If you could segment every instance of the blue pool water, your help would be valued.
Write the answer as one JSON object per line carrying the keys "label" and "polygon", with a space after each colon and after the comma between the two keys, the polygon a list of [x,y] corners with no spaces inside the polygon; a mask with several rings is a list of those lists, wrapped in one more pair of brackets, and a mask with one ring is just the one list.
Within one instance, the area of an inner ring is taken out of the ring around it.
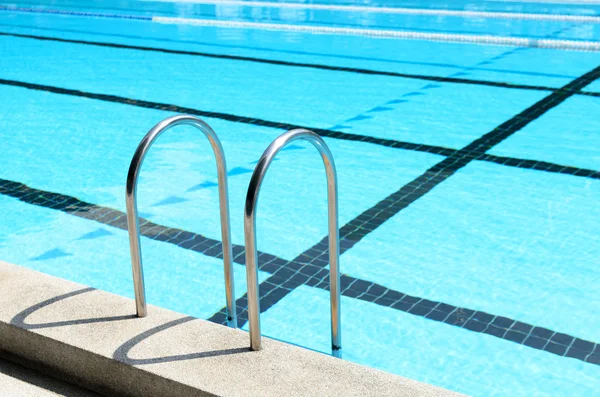
{"label": "blue pool water", "polygon": [[[462,16],[440,16],[233,4],[196,4],[192,1],[20,1],[0,2],[0,138],[3,143],[0,170],[0,259],[133,298],[128,239],[123,223],[125,179],[131,156],[142,137],[156,122],[179,112],[195,113],[211,125],[222,141],[228,164],[237,299],[245,294],[242,209],[253,166],[269,143],[288,128],[299,126],[316,129],[332,150],[339,171],[343,347],[345,359],[475,396],[510,395],[595,395],[600,388],[600,277],[597,203],[600,191],[600,52],[370,37],[364,34],[313,34],[309,28],[318,26],[588,42],[600,40],[600,23]],[[142,239],[148,303],[218,322],[225,302],[222,270],[215,163],[209,143],[192,128],[180,127],[159,138],[145,160],[139,184],[140,216],[162,226]],[[315,149],[299,143],[280,153],[263,184],[257,219],[260,272],[263,334],[323,352],[329,352],[329,313],[323,255],[318,253],[327,229],[325,173]],[[368,7],[600,16],[600,4],[591,2],[429,1],[378,1]],[[154,17],[295,25],[300,31],[158,23]],[[365,7],[361,1],[344,1],[334,5]],[[240,325],[247,329],[244,307],[240,307]]]}

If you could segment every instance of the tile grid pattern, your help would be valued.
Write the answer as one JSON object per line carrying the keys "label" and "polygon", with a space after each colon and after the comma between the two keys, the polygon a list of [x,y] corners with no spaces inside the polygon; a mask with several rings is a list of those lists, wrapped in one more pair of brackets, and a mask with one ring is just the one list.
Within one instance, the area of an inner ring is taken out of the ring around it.
{"label": "tile grid pattern", "polygon": [[[86,98],[144,108],[186,114],[223,120],[232,122],[278,129],[287,130],[298,128],[305,128],[313,131],[322,137],[327,138],[374,144],[393,148],[434,154],[449,157],[455,154],[460,150],[431,145],[406,142],[338,131],[297,125],[223,113],[206,111],[174,105],[140,100],[113,95],[101,94],[44,85],[4,79],[0,79],[0,85],[4,85],[64,95]],[[534,160],[521,159],[483,154],[478,154],[474,160],[479,161],[487,161],[510,166],[585,177],[598,178],[599,171],[584,169]],[[469,154],[469,149],[464,148],[459,151]],[[579,95],[582,91],[572,92]]]}
{"label": "tile grid pattern", "polygon": [[[546,329],[529,325],[505,318],[408,295],[387,288],[378,284],[346,275],[341,276],[342,295],[402,311],[476,332],[482,332],[503,339],[524,344],[530,347],[600,365],[600,345]],[[260,271],[271,273],[271,277],[261,284],[261,302],[276,302],[301,285],[305,285],[328,290],[328,272],[325,268],[328,262],[315,254],[326,248],[319,245],[290,261],[263,252],[259,253]],[[22,183],[0,179],[0,193],[20,200],[26,203],[60,211],[127,231],[126,215],[120,211],[84,202],[74,197],[32,188]],[[167,227],[141,219],[141,234],[146,237],[171,244],[217,258],[222,258],[221,242],[191,232]],[[245,295],[237,300],[240,327],[247,321],[247,301]],[[244,246],[234,245],[233,250],[234,263],[245,264]],[[225,312],[224,308],[209,320],[219,323],[225,323]],[[565,344],[566,338],[570,338],[572,346],[564,349],[555,347],[553,343]],[[525,338],[521,335],[523,330],[528,327],[535,332]],[[553,335],[559,335],[562,339],[557,342],[552,340]],[[500,321],[510,322],[511,328],[504,327]],[[466,314],[471,314],[470,319],[465,318]],[[515,335],[512,331],[521,333]]]}
{"label": "tile grid pattern", "polygon": [[[74,197],[32,188],[22,183],[0,178],[0,194],[12,197],[26,203],[59,211],[127,231],[127,217],[125,213],[118,210],[84,202]],[[140,235],[159,241],[174,244],[182,248],[198,252],[211,257],[222,259],[222,248],[221,241],[198,234],[180,229],[168,227],[140,218]],[[240,264],[245,264],[244,246],[232,244],[233,262]],[[260,257],[264,259],[271,255],[259,252]]]}
{"label": "tile grid pattern", "polygon": [[[333,130],[347,130],[356,127],[360,128],[360,126],[356,126],[355,123],[365,120],[375,121],[380,114],[399,110],[407,103],[416,97],[427,96],[433,89],[434,93],[436,89],[443,86],[439,84],[435,84],[429,83],[413,91],[404,94],[398,98],[393,99],[369,109],[330,128]],[[485,59],[470,67],[466,66],[462,67],[459,71],[455,72],[447,77],[462,77],[467,76],[478,67],[484,65],[492,65],[498,61],[503,60],[516,54],[521,54],[525,51],[531,50],[530,48],[520,47],[515,47],[498,54],[491,58]],[[562,33],[576,26],[572,24],[544,36],[544,38],[551,38]]]}
{"label": "tile grid pattern", "polygon": [[[485,155],[485,151],[520,129],[531,121],[574,94],[580,94],[596,96],[596,93],[587,93],[580,90],[587,84],[597,78],[598,71],[596,69],[560,89],[548,89],[552,94],[475,142],[460,150],[437,148],[432,146],[408,144],[406,149],[414,150],[418,147],[425,147],[427,152],[446,155],[448,157],[433,167],[415,181],[411,182],[412,186],[398,197],[394,197],[390,200],[393,195],[383,200],[378,205],[384,203],[373,216],[360,220],[357,228],[350,224],[346,225],[341,229],[346,228],[342,245],[342,251],[349,249],[359,240],[382,223],[417,199],[470,162],[476,160],[492,161],[502,164],[499,160],[509,159],[496,156]],[[304,284],[327,289],[327,273],[323,267],[328,263],[323,254],[327,239],[325,239],[299,256],[293,261],[277,265],[278,261],[287,261],[262,253],[259,257],[259,261],[266,259],[265,268],[272,266],[276,268],[267,281],[261,284],[261,293],[267,286],[267,292],[260,301],[276,302],[300,285]],[[514,335],[525,328],[521,323],[508,319],[510,326],[501,334],[493,330],[500,328],[497,323],[502,317],[491,316],[494,320],[479,331],[477,324],[486,322],[478,321],[485,316],[474,317],[477,312],[468,309],[454,308],[442,321],[449,323],[447,319],[459,319],[449,322],[453,325],[464,324],[463,328],[478,332],[484,332],[491,329],[499,337],[557,354],[565,355],[573,350],[582,350],[585,354],[585,361],[596,364],[599,354],[598,345],[562,334],[558,334],[546,329],[546,340],[533,332],[521,341]],[[69,209],[69,213],[109,224],[116,227],[124,228],[122,223],[123,217],[119,215],[117,211],[96,206],[90,204],[81,206],[74,210],[67,205],[69,198],[54,205],[54,209]],[[415,300],[410,306],[406,311],[416,315],[428,316],[432,319],[440,314],[430,315],[435,312],[441,312],[440,307],[451,307],[442,303],[437,304],[425,313],[426,306],[420,309],[423,305],[416,305],[417,302],[430,302],[420,298],[405,296],[401,299]],[[173,229],[174,234],[169,230],[163,230],[155,236],[162,241],[172,242],[177,241],[183,236],[188,238],[181,243],[193,241],[196,237],[193,233]],[[537,162],[529,160],[523,160],[517,163],[528,162],[526,168],[538,169],[536,163],[540,163],[551,172],[557,172],[580,176],[586,172],[580,173],[571,167],[564,167],[548,163]],[[39,89],[64,94],[91,97],[88,93],[45,86],[34,85],[26,83],[14,82],[3,80],[11,85],[15,85],[33,89]],[[325,130],[330,137],[339,139],[340,135],[351,140],[366,141],[377,138],[366,137],[353,134],[342,134],[335,131]],[[129,99],[92,93],[98,99],[131,104]],[[356,298],[369,301],[375,296],[371,292],[375,284],[371,283],[367,290],[362,290]],[[207,251],[214,250],[206,255],[218,256],[220,249],[220,244],[217,240],[213,240],[214,245],[208,247]],[[278,273],[285,269],[292,271],[290,263],[296,264],[297,270],[289,279]],[[472,84],[471,80],[448,78],[436,78],[432,81],[457,82]],[[180,111],[178,107],[171,105],[158,104],[159,106],[142,106],[172,111]],[[502,86],[506,88],[539,89],[546,91],[546,87],[531,88],[530,86],[515,87],[515,85],[505,86],[500,83],[493,83],[494,86]],[[355,286],[370,282],[354,279],[348,286]],[[553,345],[561,345],[560,341],[564,342],[565,350],[562,354]],[[357,293],[351,288],[345,288],[343,293],[347,296]],[[545,342],[543,346],[535,346],[533,336]],[[156,230],[160,225],[150,225],[144,223],[148,228],[147,232]],[[30,200],[32,205],[42,201],[39,196]],[[598,177],[595,171],[586,170],[589,177]],[[157,105],[144,101],[135,101],[142,105]],[[516,166],[517,162],[508,160],[505,165]],[[400,147],[394,142],[390,142],[383,146]],[[274,128],[286,128],[284,123],[272,123],[280,126]],[[543,328],[530,326],[530,330],[544,330]],[[384,297],[375,298],[379,304],[384,301]],[[467,318],[459,316],[471,312],[471,316]],[[399,304],[395,303],[390,307],[397,306],[398,310],[402,310]],[[425,80],[433,80],[428,76],[412,77],[412,78],[426,77]],[[301,282],[302,277],[310,277],[307,281]],[[235,257],[239,264],[240,256],[239,252]],[[246,303],[243,297],[237,304]],[[293,66],[314,67],[314,65],[300,65]],[[27,195],[21,195],[21,199],[27,200]],[[406,203],[398,207],[397,203],[402,201]],[[516,323],[520,329],[511,329]],[[305,265],[297,261],[308,260]],[[407,75],[396,74],[400,77],[411,77]],[[325,67],[330,70],[345,70],[338,68],[330,69]],[[263,311],[268,309],[272,304],[267,307],[263,307]],[[83,43],[87,44],[98,45],[98,43]],[[207,117],[214,117],[207,114],[202,114]],[[565,341],[569,341],[569,346],[565,345]],[[238,246],[237,251],[244,250]],[[117,99],[124,99],[126,102],[122,102]],[[66,41],[60,38],[56,41]],[[266,125],[260,122],[256,125]],[[285,64],[278,61],[276,64]],[[585,345],[588,349],[581,348]],[[576,358],[581,359],[581,354]],[[364,73],[359,69],[358,73]],[[193,245],[198,246],[199,242]]]}
{"label": "tile grid pattern", "polygon": [[[364,237],[400,211],[433,189],[472,161],[482,156],[490,149],[564,101],[585,86],[600,77],[600,66],[565,85],[564,90],[557,90],[531,106],[512,118],[435,165],[420,176],[358,216],[345,225],[340,230],[340,253],[344,253]],[[315,264],[323,269],[311,274],[304,274],[309,277],[304,284],[327,289],[328,275],[324,268],[328,262],[328,251],[327,247],[328,237],[325,237],[317,244],[298,256],[297,260],[307,261],[311,264]],[[286,290],[283,283],[278,295],[262,295],[260,304],[262,313],[273,306],[293,289]],[[258,289],[262,292],[263,285],[272,290],[279,280],[276,272],[263,282]],[[220,317],[224,317],[224,311],[222,310],[210,319],[220,321]],[[516,341],[508,337],[514,337],[512,332],[505,332],[506,339]],[[314,272],[314,268],[306,268],[310,271]],[[310,281],[313,277],[317,280]]]}
{"label": "tile grid pattern", "polygon": [[[344,275],[342,282],[342,295],[374,303],[385,307],[389,307],[412,314],[466,329],[475,332],[483,333],[558,355],[575,358],[588,363],[600,365],[600,345],[568,335],[508,318],[466,308],[458,307],[444,303],[404,294],[387,288],[378,284]],[[329,290],[327,284],[318,283],[315,287]]]}
{"label": "tile grid pattern", "polygon": [[[197,44],[209,47],[242,50],[248,50],[261,52],[276,53],[288,55],[301,55],[313,57],[322,57],[332,59],[338,59],[379,62],[389,64],[395,64],[456,69],[464,70],[466,66],[451,63],[418,61],[383,58],[315,52],[295,50],[287,50],[254,46],[219,44],[212,42],[205,42],[169,39],[153,37],[149,39],[162,42],[186,44]],[[485,61],[478,64],[480,66],[468,67],[469,71],[482,71],[497,72],[514,75],[531,76],[555,78],[573,79],[577,77],[572,75],[556,73],[547,73],[539,71],[529,71],[491,68],[488,66],[491,62]],[[103,37],[114,37],[130,39],[148,39],[147,36],[115,34],[108,34],[104,33],[98,34],[85,30],[71,29],[60,29],[37,26],[16,24],[0,24],[2,26],[13,28],[33,29],[39,31],[46,31],[64,33],[71,33],[91,35],[99,35]],[[456,77],[463,74],[460,72],[449,77]],[[573,28],[579,25],[574,23],[568,28]],[[517,49],[527,49],[522,46]],[[553,34],[544,37],[549,38]],[[161,50],[161,48],[156,48],[156,50]],[[560,33],[559,31],[552,34]]]}
{"label": "tile grid pattern", "polygon": [[[487,151],[551,109],[557,106],[573,95],[571,90],[577,90],[600,77],[600,66],[566,85],[567,90],[554,92],[491,131],[435,165],[420,176],[358,216],[340,229],[340,239],[349,241],[346,246],[341,247],[342,253],[349,248],[388,219],[418,199],[472,161],[484,157],[488,160],[499,160],[500,164],[504,159],[497,156],[485,155]],[[559,170],[565,173],[571,172],[580,173],[569,168]],[[506,161],[512,164],[521,164],[526,161]],[[535,162],[533,169],[537,169],[537,163],[541,165],[550,163]],[[322,251],[317,256],[325,258],[326,252]],[[597,178],[597,173],[588,173]],[[555,166],[553,170],[558,171],[559,166]],[[326,237],[320,243],[326,242]]]}
{"label": "tile grid pattern", "polygon": [[475,160],[484,161],[517,168],[529,169],[562,174],[584,177],[595,179],[600,179],[600,171],[560,165],[542,161],[521,159],[487,154],[483,154]]}
{"label": "tile grid pattern", "polygon": [[338,66],[308,63],[304,63],[270,59],[252,57],[181,50],[103,42],[82,40],[67,39],[54,37],[4,32],[0,32],[0,36],[16,37],[44,41],[48,41],[105,47],[142,51],[146,51],[211,58],[260,63],[291,67],[296,67],[371,75],[377,75],[429,81],[465,84],[480,85],[512,89],[522,89],[542,91],[554,91],[557,89],[549,87],[482,80],[460,78],[458,77],[445,77],[404,73]]}

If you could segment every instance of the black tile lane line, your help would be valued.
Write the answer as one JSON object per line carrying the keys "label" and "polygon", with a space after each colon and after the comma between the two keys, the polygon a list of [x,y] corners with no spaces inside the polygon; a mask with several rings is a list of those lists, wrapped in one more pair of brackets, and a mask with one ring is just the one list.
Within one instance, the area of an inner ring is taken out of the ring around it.
{"label": "black tile lane line", "polygon": [[[355,278],[344,274],[341,279],[343,296],[354,298],[401,311],[475,332],[482,333],[561,356],[574,358],[591,364],[600,365],[600,344],[578,338],[541,327],[508,318],[466,308],[451,305],[405,294],[375,283]],[[324,276],[322,280],[311,280],[307,284],[323,289],[328,290],[328,277]]]}
{"label": "black tile lane line", "polygon": [[[338,131],[273,121],[257,118],[234,115],[225,113],[206,111],[174,105],[140,100],[112,95],[94,93],[45,85],[23,82],[14,80],[0,79],[0,85],[12,86],[39,91],[50,92],[56,94],[80,97],[144,108],[171,112],[182,113],[239,123],[285,130],[300,128],[312,130],[322,137],[373,144],[388,147],[440,155],[448,157],[453,155],[459,150],[439,146],[406,142]],[[474,159],[480,161],[487,161],[514,167],[525,168],[585,177],[597,178],[598,171],[589,170],[532,160],[486,155]],[[465,152],[469,149],[461,149]]]}
{"label": "black tile lane line", "polygon": [[[339,234],[341,254],[350,249],[363,238],[399,212],[426,194],[474,160],[481,157],[490,149],[564,101],[582,88],[600,77],[600,66],[569,83],[563,89],[552,93],[494,129],[430,168],[424,173],[341,227]],[[288,294],[297,287],[290,284],[287,289],[280,281],[285,280],[274,273],[259,285],[261,312],[265,312]],[[309,285],[307,280],[321,273],[322,278],[326,276],[325,267],[328,263],[328,237],[324,237],[322,240],[297,257],[296,261],[311,264],[323,268],[316,273],[310,274],[316,267],[311,265],[303,275],[306,280],[301,283]],[[214,321],[224,321],[224,307],[210,318]],[[238,301],[238,306],[248,303],[245,296]]]}
{"label": "black tile lane line", "polygon": [[[126,213],[115,209],[86,202],[75,197],[34,188],[20,182],[0,178],[0,195],[11,197],[25,203],[58,211],[127,231],[127,224]],[[194,251],[214,258],[223,259],[221,241],[192,232],[161,225],[140,217],[140,235],[154,240],[176,245],[181,248]],[[299,269],[303,272],[312,274],[321,270],[323,267],[310,263],[302,264],[259,251],[260,270],[272,274],[277,273],[279,277],[287,273],[290,268]],[[232,244],[233,261],[241,265],[245,264],[244,246]],[[305,269],[313,267],[312,272]]]}
{"label": "black tile lane line", "polygon": [[[33,188],[21,183],[0,178],[0,194],[15,198],[26,203],[59,211],[127,231],[126,214],[118,210],[89,203],[82,201],[75,197]],[[221,242],[195,233],[163,226],[144,219],[140,217],[140,235],[156,240],[169,243],[213,257],[222,258],[222,251]],[[244,256],[239,254],[244,252],[244,246],[233,245],[234,262],[244,264]]]}
{"label": "black tile lane line", "polygon": [[581,92],[578,92],[578,95],[592,96],[596,97],[600,97],[600,92],[583,91],[579,91]]}
{"label": "black tile lane line", "polygon": [[[484,157],[486,151],[518,131],[528,124],[573,95],[572,91],[576,91],[600,77],[600,66],[574,80],[566,86],[567,90],[555,91],[512,118],[430,168],[424,173],[341,227],[340,232],[340,252],[342,253],[353,247],[357,242],[380,226],[386,221],[433,189],[472,161]],[[328,237],[324,237],[322,240],[299,256],[302,261],[308,262],[325,267],[328,262]],[[263,305],[261,300],[261,310],[266,310],[277,302],[270,299]],[[487,155],[487,161],[499,160],[502,158]]]}
{"label": "black tile lane line", "polygon": [[[75,197],[34,188],[22,183],[0,178],[0,194],[14,198],[25,203],[62,212],[123,230],[127,230],[127,220],[124,212],[111,208],[101,206],[83,201]],[[168,227],[140,218],[140,235],[155,240],[176,245],[181,248],[194,251],[212,257],[222,259],[222,248],[221,241],[209,238],[199,234],[175,228]],[[315,274],[322,270],[322,266],[317,266],[312,263],[299,263],[294,260],[290,261],[264,252],[258,252],[259,270],[275,275],[279,278],[289,276],[286,287],[293,284],[304,274]],[[245,255],[244,246],[233,244],[233,262],[245,265]],[[260,289],[263,294],[271,289]],[[246,318],[240,322],[240,326],[248,320]],[[295,276],[295,272],[300,273]]]}
{"label": "black tile lane line", "polygon": [[39,91],[50,92],[56,94],[80,97],[156,110],[187,114],[218,119],[232,122],[285,130],[303,128],[311,130],[323,137],[376,144],[382,146],[416,151],[448,156],[457,150],[432,145],[404,142],[391,139],[386,139],[325,129],[304,126],[281,122],[276,122],[258,118],[234,115],[225,113],[201,110],[169,104],[133,99],[114,95],[102,94],[63,88],[0,78],[0,85],[14,86]]}
{"label": "black tile lane line", "polygon": [[[307,276],[306,272],[309,272],[309,280],[312,280],[318,274],[313,270],[315,266],[320,267],[319,271],[322,271],[323,261],[319,254],[320,248],[318,243],[317,245],[301,255],[305,255],[302,257],[308,257],[311,267],[303,264],[298,264],[300,267],[297,273],[292,274],[289,279],[285,279],[285,281],[279,277],[269,278],[265,283],[261,284],[261,292],[267,292],[264,297],[266,300],[275,302],[280,300],[284,296],[286,295],[291,288],[295,288],[299,285],[299,282],[303,282],[301,280]],[[470,145],[458,151],[453,150],[453,154],[450,154],[448,158],[454,157],[459,152],[463,152],[463,157],[474,157],[469,161],[477,159],[477,155],[481,155],[481,146],[468,147],[472,145]],[[95,213],[92,209],[84,205],[81,209],[71,212],[75,215],[80,215],[79,212],[88,213]],[[166,241],[170,242],[175,240],[180,237],[181,234],[186,232],[184,231],[176,231],[171,235],[169,235]],[[109,209],[109,212],[105,213],[101,213],[99,218],[96,218],[95,220],[107,218],[109,219],[115,214],[111,214],[115,211]],[[555,94],[561,91],[566,91],[567,97],[577,93],[578,92],[569,92],[565,88],[573,89],[576,86],[570,86],[568,85],[561,90],[559,90],[554,92]],[[342,250],[346,250],[350,248],[353,244],[352,240],[346,239],[346,241],[342,243]],[[274,258],[269,257],[265,258],[261,256],[259,259],[262,265],[265,261],[266,258],[268,263],[270,262],[275,263],[278,258]],[[360,297],[369,299],[370,294],[368,293],[369,289],[365,291],[361,292]],[[279,267],[278,272],[281,272],[285,269],[290,270],[289,265]],[[596,357],[596,347],[593,351],[589,356],[593,359],[597,358]],[[512,334],[509,335],[504,335],[507,337],[505,339],[511,340]],[[456,170],[452,171],[452,167],[448,167],[449,172],[455,173]],[[308,254],[311,250],[316,250],[316,253]],[[549,109],[539,108],[543,110],[540,115]],[[178,111],[171,108],[167,109],[162,110]],[[58,205],[59,207],[64,206],[64,203],[59,203]],[[36,203],[35,197],[32,201],[32,205]],[[319,284],[315,285],[322,288],[325,286]],[[219,251],[218,247],[212,251]],[[266,310],[264,303],[263,305],[263,309]],[[242,304],[243,300],[237,302]],[[189,235],[184,235],[184,237],[189,237]],[[555,105],[548,107],[550,108],[557,105]],[[240,254],[235,257],[239,258]],[[309,285],[310,281],[305,284]],[[68,204],[64,209],[68,208]],[[26,198],[26,195],[21,196]],[[417,199],[421,196],[419,196],[414,199]],[[338,131],[334,133],[339,134]],[[492,140],[492,144],[490,147],[494,144]],[[267,270],[263,269],[261,266],[261,270]],[[464,327],[468,330],[470,328]],[[564,101],[565,98],[560,101]],[[217,255],[214,252],[213,255]],[[266,256],[269,254],[263,254]],[[263,302],[262,298],[260,302]],[[470,329],[474,331],[476,329]],[[112,97],[110,96],[104,96],[107,97]],[[463,310],[468,310],[466,309],[460,309]],[[554,99],[559,99],[558,97]],[[206,117],[211,117],[210,115]],[[209,249],[205,251],[210,251]],[[209,255],[211,253],[206,253]],[[281,283],[277,281],[282,281]],[[414,299],[419,299],[418,297]],[[415,312],[411,314],[416,314]],[[393,214],[389,216],[393,216]],[[273,305],[271,304],[269,307]],[[374,226],[377,227],[378,225]],[[371,287],[368,288],[371,289]]]}
{"label": "black tile lane line", "polygon": [[595,179],[600,179],[600,171],[560,165],[543,161],[522,159],[486,154],[484,154],[475,160],[480,161],[484,161],[512,167],[536,170],[554,173],[558,173]]}
{"label": "black tile lane line", "polygon": [[[600,77],[600,66],[565,85],[564,90],[556,91],[552,93],[494,129],[433,166],[421,175],[384,199],[349,222],[340,229],[340,239],[347,241],[341,248],[341,252],[348,250],[365,236],[396,214],[420,198],[474,160],[483,159],[497,163],[534,169],[549,170],[554,168],[549,167],[550,163],[522,161],[517,165],[518,160],[514,159],[506,161],[500,156],[485,155],[485,152],[523,128],[530,123],[566,100],[583,87]],[[319,252],[314,253],[321,258],[326,258],[327,252],[323,248],[327,246],[325,237],[315,247]],[[564,173],[573,171],[573,175],[578,174],[570,167],[565,167]]]}
{"label": "black tile lane line", "polygon": [[[351,297],[386,307],[390,307],[401,311],[475,332],[482,333],[561,356],[574,358],[591,364],[600,365],[600,348],[599,344],[554,331],[543,327],[539,327],[508,318],[466,308],[458,307],[441,302],[433,301],[395,291],[378,284],[344,275],[342,279],[342,295]],[[325,290],[329,280],[325,279],[315,286]]]}
{"label": "black tile lane line", "polygon": [[158,52],[172,54],[195,56],[267,64],[292,67],[308,68],[340,72],[345,72],[369,75],[375,75],[440,82],[475,85],[479,85],[511,89],[519,89],[543,91],[555,91],[556,88],[541,86],[528,85],[453,77],[445,77],[413,74],[385,71],[318,64],[295,62],[235,55],[219,54],[152,47],[83,40],[78,40],[34,35],[0,32],[0,36],[5,36],[56,42],[123,49]]}
{"label": "black tile lane line", "polygon": [[105,37],[111,37],[141,40],[189,45],[198,45],[217,48],[235,49],[284,54],[343,59],[394,64],[401,64],[423,66],[428,66],[441,68],[462,69],[468,68],[470,70],[505,73],[510,74],[555,78],[572,79],[576,77],[568,75],[551,73],[498,69],[482,67],[468,67],[456,64],[388,59],[337,54],[316,53],[312,52],[296,50],[285,50],[273,48],[258,47],[239,45],[218,44],[213,42],[208,42],[185,40],[179,40],[166,38],[98,32],[85,30],[69,29],[60,29],[29,25],[11,24],[0,24],[0,27],[9,28],[16,28],[64,33],[72,33]]}
{"label": "black tile lane line", "polygon": [[[373,282],[356,278],[343,274],[341,278],[341,294],[346,297],[373,303],[382,306],[475,332],[484,334],[561,356],[573,358],[591,364],[600,365],[600,344],[578,338],[573,336],[505,317],[431,300],[402,293]],[[329,281],[328,270],[322,268],[316,273],[309,275],[301,270],[302,265],[297,262],[291,262],[284,268],[287,273],[280,277],[274,274],[260,284],[261,304],[266,303],[269,307],[302,285],[318,288],[329,291]],[[241,328],[247,321],[247,297],[245,294],[236,301],[238,313],[238,323]],[[227,324],[224,308],[208,319],[219,324]],[[261,306],[261,312],[268,310]]]}
{"label": "black tile lane line", "polygon": [[[595,70],[569,84],[564,89],[558,90],[480,139],[458,151],[453,150],[449,157],[418,178],[400,190],[401,195],[391,196],[379,203],[375,211],[369,210],[353,220],[354,224],[345,225],[342,230],[341,250],[345,251],[353,246],[357,240],[353,239],[359,231],[363,236],[373,230],[400,210],[419,198],[469,162],[483,156],[484,152],[533,120],[577,92],[580,87],[589,83],[597,72]],[[261,284],[261,311],[265,311],[288,294],[290,290],[302,284],[302,280],[308,276],[309,279],[322,271],[327,262],[325,254],[326,239],[297,257],[305,263],[288,264],[279,267],[276,258],[267,254],[259,256],[260,270],[267,271],[266,266],[272,266],[276,272]],[[87,93],[71,90],[50,87],[50,92],[90,97]],[[113,101],[118,98],[130,105],[132,100],[108,95],[95,94],[97,99]],[[170,242],[185,231],[176,231],[164,239]],[[34,89],[41,86],[17,82],[19,84],[8,84]],[[208,249],[203,252],[208,255],[215,255],[221,249],[213,247],[213,252]],[[163,110],[178,111],[182,108],[167,105]],[[144,107],[155,108],[151,102],[138,102]],[[277,273],[284,274],[291,271],[290,280],[281,277]],[[114,210],[109,209],[107,214],[102,214],[101,219],[109,217]],[[244,305],[245,297],[237,301],[238,305]],[[236,254],[239,261],[244,253]],[[84,206],[84,214],[91,212]],[[298,271],[293,271],[292,266],[298,267]],[[212,319],[218,320],[219,312]],[[195,237],[186,234],[189,240]],[[403,198],[408,202],[402,205]],[[443,164],[449,160],[451,164]],[[398,209],[398,201],[402,207]],[[361,228],[369,230],[365,233]],[[343,133],[333,132],[338,135]],[[210,113],[205,116],[211,117]]]}
{"label": "black tile lane line", "polygon": [[[344,296],[369,302],[475,332],[482,333],[562,356],[575,358],[588,363],[600,365],[600,348],[598,344],[544,328],[531,325],[507,318],[408,295],[369,281],[359,279],[343,274],[341,280],[342,292]],[[316,256],[311,259],[313,252],[307,251],[291,261],[286,260],[264,252],[259,253],[260,270],[272,275],[260,285],[261,303],[271,306],[293,290],[303,285],[328,290],[328,271]],[[33,188],[21,183],[0,178],[0,194],[12,197],[29,204],[64,212],[71,215],[94,221],[126,231],[126,215],[120,211],[81,201],[74,197]],[[221,242],[187,231],[167,227],[141,219],[141,232],[143,236],[175,245],[213,257],[222,258]],[[238,325],[243,326],[247,321],[247,300],[245,295],[236,301],[238,308]],[[233,248],[234,262],[244,265],[244,247],[235,244]],[[214,322],[225,324],[224,308],[209,319]]]}

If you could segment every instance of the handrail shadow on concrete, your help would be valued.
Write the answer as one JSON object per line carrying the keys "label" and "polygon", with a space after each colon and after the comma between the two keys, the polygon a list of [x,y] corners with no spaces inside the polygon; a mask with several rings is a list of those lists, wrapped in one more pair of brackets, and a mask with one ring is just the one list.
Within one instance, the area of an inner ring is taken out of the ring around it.
{"label": "handrail shadow on concrete", "polygon": [[[186,316],[154,327],[139,334],[121,344],[113,354],[113,359],[131,365],[138,365],[162,363],[195,359],[250,352],[249,347],[243,347],[192,353],[160,357],[137,359],[129,357],[129,352],[137,345],[152,336],[171,328],[197,319],[191,316]],[[59,321],[34,324],[30,324],[26,323],[26,319],[34,313],[44,308],[61,301],[97,290],[94,288],[88,287],[50,298],[29,307],[18,313],[11,319],[10,324],[20,328],[29,330],[106,322],[129,320],[137,319],[137,315],[122,315]]]}
{"label": "handrail shadow on concrete", "polygon": [[31,306],[17,314],[11,319],[10,324],[25,329],[39,329],[74,325],[126,320],[136,318],[136,315],[127,315],[82,319],[51,322],[35,324],[28,324],[25,322],[26,318],[41,309],[63,300],[82,294],[91,292],[97,290],[94,288],[88,287],[51,298]]}
{"label": "handrail shadow on concrete", "polygon": [[159,325],[141,333],[127,341],[117,348],[113,356],[114,359],[130,365],[137,365],[154,364],[203,358],[243,353],[252,351],[247,347],[243,347],[193,353],[141,359],[130,358],[128,354],[134,347],[146,339],[168,329],[197,319],[191,316],[187,316]]}

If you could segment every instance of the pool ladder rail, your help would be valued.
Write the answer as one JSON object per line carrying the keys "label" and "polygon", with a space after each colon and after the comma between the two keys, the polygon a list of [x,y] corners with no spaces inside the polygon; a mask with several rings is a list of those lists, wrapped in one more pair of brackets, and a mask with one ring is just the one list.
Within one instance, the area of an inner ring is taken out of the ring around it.
{"label": "pool ladder rail", "polygon": [[291,142],[299,140],[305,140],[311,143],[319,151],[326,170],[327,182],[328,211],[329,249],[330,277],[330,302],[332,355],[341,358],[341,331],[340,298],[339,243],[338,218],[338,200],[337,175],[333,157],[328,147],[320,136],[313,132],[305,129],[293,129],[281,135],[270,144],[260,158],[255,168],[250,181],[244,209],[244,223],[248,308],[251,349],[257,351],[262,349],[261,337],[259,292],[258,281],[258,257],[256,247],[256,214],[260,188],[269,166],[280,151]]}
{"label": "pool ladder rail", "polygon": [[147,133],[138,146],[133,156],[127,177],[126,190],[127,223],[128,227],[133,277],[137,317],[143,317],[147,316],[147,309],[140,242],[139,219],[137,205],[137,183],[140,170],[145,156],[156,139],[166,131],[176,126],[183,125],[193,126],[203,132],[211,144],[216,160],[217,169],[223,256],[226,293],[227,323],[230,327],[237,328],[235,297],[234,292],[234,282],[228,196],[227,170],[225,157],[221,143],[216,134],[209,125],[200,119],[189,115],[176,115],[168,118],[158,123]]}
{"label": "pool ladder rail", "polygon": [[[330,302],[332,355],[341,358],[340,278],[339,263],[338,196],[336,169],[332,154],[322,138],[313,132],[305,129],[293,129],[279,136],[267,148],[256,165],[249,184],[244,210],[244,228],[249,327],[250,331],[250,348],[256,352],[262,349],[260,322],[260,310],[258,272],[258,256],[256,248],[256,213],[260,188],[269,166],[280,151],[291,142],[299,140],[307,140],[319,151],[325,167],[327,180],[330,280]],[[137,205],[137,181],[144,158],[154,141],[163,133],[174,126],[183,125],[191,125],[201,130],[209,140],[214,152],[217,165],[222,241],[226,292],[227,324],[233,328],[237,327],[230,228],[226,162],[222,146],[217,136],[210,126],[200,119],[190,115],[179,115],[165,119],[154,126],[141,141],[135,152],[131,162],[127,178],[126,193],[127,221],[129,237],[137,317],[145,317],[147,313],[140,241],[139,220]]]}

